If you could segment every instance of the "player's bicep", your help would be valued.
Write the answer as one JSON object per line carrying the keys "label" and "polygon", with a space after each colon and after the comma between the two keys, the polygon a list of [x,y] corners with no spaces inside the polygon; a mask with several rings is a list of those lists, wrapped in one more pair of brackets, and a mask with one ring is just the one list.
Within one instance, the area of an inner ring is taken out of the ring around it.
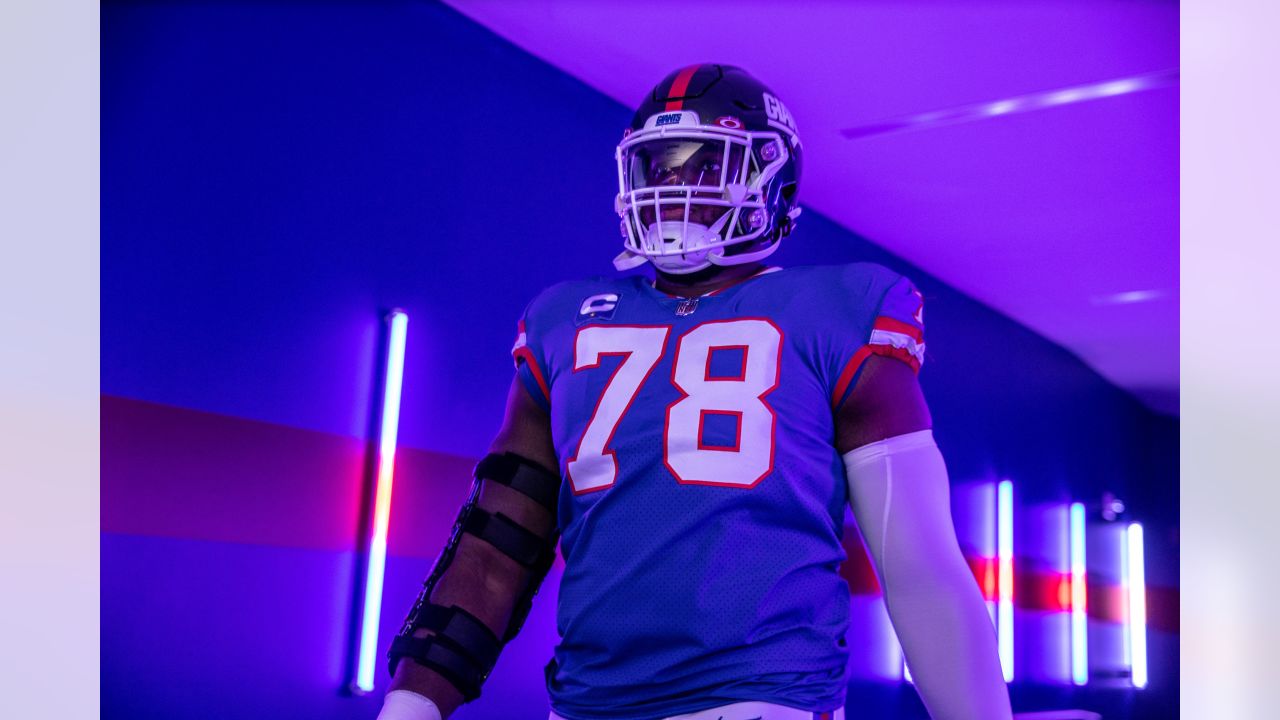
{"label": "player's bicep", "polygon": [[867,358],[854,388],[845,402],[838,406],[835,417],[837,450],[842,454],[867,444],[895,436],[931,428],[931,417],[914,368],[892,357],[873,355]]}
{"label": "player's bicep", "polygon": [[553,446],[549,413],[530,393],[526,386],[518,378],[513,380],[509,389],[506,407],[502,424],[490,447],[490,453],[515,453],[553,470],[558,467],[558,460]]}
{"label": "player's bicep", "polygon": [[[531,395],[523,383],[517,378],[512,381],[502,424],[488,451],[495,454],[513,453],[535,463],[557,474],[559,465],[553,446],[549,415]],[[482,484],[479,502],[481,507],[492,512],[501,512],[544,537],[548,537],[555,528],[555,516],[523,493],[498,483],[486,482]]]}

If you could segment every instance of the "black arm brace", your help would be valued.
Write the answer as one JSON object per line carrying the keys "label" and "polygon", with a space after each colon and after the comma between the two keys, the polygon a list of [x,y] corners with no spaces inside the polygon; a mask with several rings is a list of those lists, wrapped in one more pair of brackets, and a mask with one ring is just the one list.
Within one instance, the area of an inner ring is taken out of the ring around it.
{"label": "black arm brace", "polygon": [[[514,453],[488,455],[477,465],[471,494],[460,510],[449,539],[404,625],[392,643],[388,654],[390,671],[393,677],[400,658],[408,657],[437,672],[457,688],[468,702],[480,696],[480,687],[491,672],[503,645],[517,634],[529,613],[533,599],[554,560],[558,532],[546,541],[501,513],[489,513],[477,505],[481,480],[505,484],[532,499],[555,516],[561,479],[559,475]],[[488,543],[531,572],[532,577],[525,592],[517,599],[506,631],[501,639],[472,614],[457,606],[445,607],[431,603],[430,596],[437,582],[452,562],[463,533],[467,533]],[[420,629],[430,629],[434,635],[419,638],[413,635]]]}

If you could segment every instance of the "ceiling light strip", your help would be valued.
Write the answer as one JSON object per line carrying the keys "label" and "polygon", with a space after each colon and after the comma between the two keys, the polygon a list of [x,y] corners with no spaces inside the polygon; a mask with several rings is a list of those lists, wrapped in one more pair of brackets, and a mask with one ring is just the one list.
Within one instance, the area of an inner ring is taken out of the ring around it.
{"label": "ceiling light strip", "polygon": [[849,139],[899,132],[925,129],[989,119],[995,117],[1028,112],[1178,85],[1180,70],[1175,68],[1161,71],[1017,96],[990,102],[967,105],[890,119],[840,130],[842,136]]}

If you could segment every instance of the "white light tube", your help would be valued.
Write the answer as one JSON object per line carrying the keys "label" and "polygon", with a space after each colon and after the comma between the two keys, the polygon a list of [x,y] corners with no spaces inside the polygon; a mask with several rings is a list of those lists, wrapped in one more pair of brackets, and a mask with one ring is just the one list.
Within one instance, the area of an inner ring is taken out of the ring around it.
{"label": "white light tube", "polygon": [[997,499],[997,556],[999,565],[998,584],[998,620],[997,631],[1001,664],[1006,682],[1012,681],[1014,668],[1014,623],[1013,572],[1014,559],[1013,550],[1013,483],[1007,479],[998,484]]}
{"label": "white light tube", "polygon": [[403,375],[407,323],[408,317],[403,311],[393,310],[387,317],[390,327],[387,357],[386,379],[383,393],[376,480],[374,517],[370,536],[368,565],[363,602],[363,615],[356,686],[359,691],[370,692],[374,689],[374,676],[385,566],[387,540]]}
{"label": "white light tube", "polygon": [[1072,503],[1069,512],[1069,533],[1071,588],[1071,620],[1070,627],[1071,669],[1073,683],[1078,686],[1086,684],[1088,680],[1088,656],[1087,633],[1088,626],[1087,605],[1087,569],[1085,549],[1085,509],[1083,503]]}
{"label": "white light tube", "polygon": [[1138,688],[1146,687],[1148,680],[1146,624],[1147,626],[1143,536],[1143,527],[1138,523],[1133,523],[1128,526],[1126,534],[1126,561],[1128,608],[1127,619],[1127,630],[1132,684]]}

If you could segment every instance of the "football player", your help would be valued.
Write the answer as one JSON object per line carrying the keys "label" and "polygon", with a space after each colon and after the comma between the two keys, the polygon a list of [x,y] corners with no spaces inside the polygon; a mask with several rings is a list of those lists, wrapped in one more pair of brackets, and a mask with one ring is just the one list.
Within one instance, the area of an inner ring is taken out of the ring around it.
{"label": "football player", "polygon": [[936,720],[999,720],[1012,717],[991,621],[951,525],[948,477],[916,376],[924,357],[922,296],[906,278],[872,263],[781,269],[762,264],[796,226],[803,149],[795,121],[773,92],[739,68],[705,63],[675,71],[646,96],[616,151],[623,250],[613,262],[620,271],[651,263],[657,277],[637,275],[560,283],[537,295],[521,318],[513,352],[517,366],[504,421],[445,548],[389,654],[393,679],[381,720],[438,720],[478,694],[503,645],[517,633],[559,544],[565,563],[556,618],[561,639],[545,672],[554,720],[687,718],[780,720],[843,717],[847,676],[849,603],[848,587],[839,574],[845,503],[850,503],[881,582],[889,613],[923,701]]}

